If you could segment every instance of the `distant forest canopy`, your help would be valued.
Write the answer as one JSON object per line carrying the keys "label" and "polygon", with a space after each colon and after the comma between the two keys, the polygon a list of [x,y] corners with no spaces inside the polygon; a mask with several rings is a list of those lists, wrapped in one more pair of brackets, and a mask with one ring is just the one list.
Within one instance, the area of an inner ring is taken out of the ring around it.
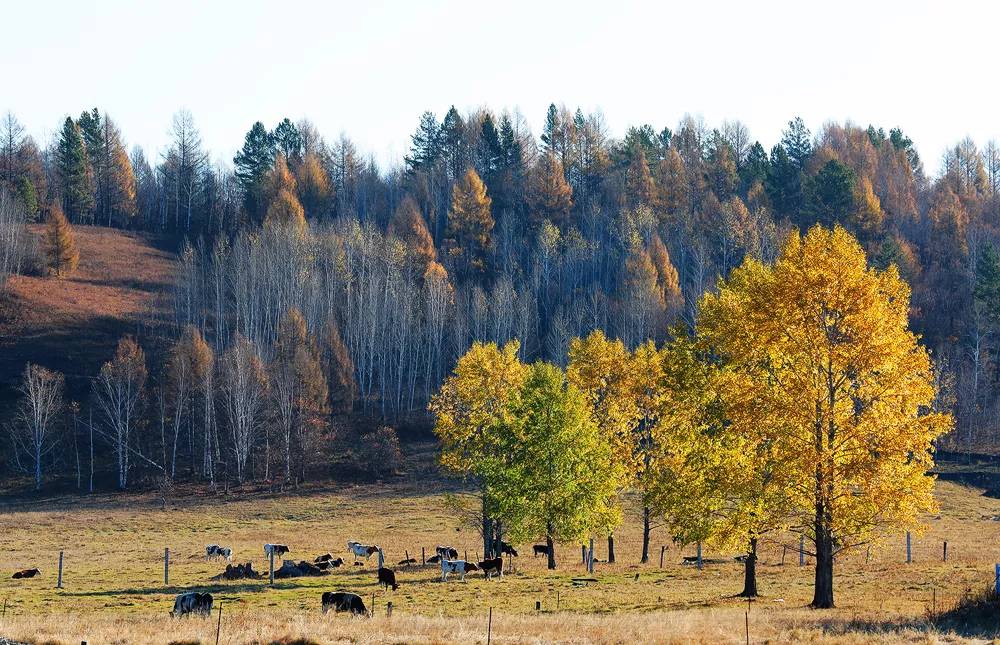
{"label": "distant forest canopy", "polygon": [[[44,148],[30,138],[11,113],[0,124],[0,183],[20,204],[29,221],[42,221],[58,204],[70,222],[170,233],[179,240],[180,268],[173,293],[177,345],[198,345],[186,332],[194,328],[217,359],[272,362],[281,352],[281,326],[293,310],[304,322],[316,360],[322,357],[333,409],[358,411],[393,422],[426,417],[428,400],[473,341],[520,341],[520,358],[565,364],[569,341],[598,328],[634,347],[647,339],[663,341],[674,322],[692,323],[699,297],[748,257],[773,261],[788,230],[840,224],[858,238],[876,268],[896,267],[912,289],[911,323],[935,358],[945,405],[955,408],[958,429],[946,440],[952,447],[981,447],[995,440],[1000,376],[1000,258],[995,248],[1000,222],[1000,146],[963,140],[945,152],[939,177],[928,177],[911,140],[900,130],[829,123],[813,134],[799,117],[790,121],[779,142],[768,150],[737,120],[714,127],[688,116],[673,128],[644,124],[629,128],[622,139],[610,137],[601,116],[551,105],[537,138],[519,114],[481,109],[462,116],[453,106],[441,120],[429,111],[420,116],[404,164],[384,169],[360,153],[345,135],[328,142],[308,120],[252,125],[231,167],[211,165],[192,115],[182,110],[173,118],[170,147],[161,158],[149,159],[140,147],[129,151],[112,118],[96,109],[66,120]],[[150,366],[150,378],[169,386],[168,366]],[[195,432],[194,424],[178,424],[178,432]]]}

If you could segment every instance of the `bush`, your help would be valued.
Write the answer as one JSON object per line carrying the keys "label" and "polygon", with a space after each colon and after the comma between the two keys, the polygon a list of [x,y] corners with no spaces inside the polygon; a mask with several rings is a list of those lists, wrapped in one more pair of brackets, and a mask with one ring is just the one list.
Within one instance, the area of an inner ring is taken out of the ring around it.
{"label": "bush", "polygon": [[402,453],[396,432],[392,427],[384,426],[377,430],[362,437],[358,447],[353,454],[355,466],[359,469],[372,475],[377,478],[396,472],[402,463]]}

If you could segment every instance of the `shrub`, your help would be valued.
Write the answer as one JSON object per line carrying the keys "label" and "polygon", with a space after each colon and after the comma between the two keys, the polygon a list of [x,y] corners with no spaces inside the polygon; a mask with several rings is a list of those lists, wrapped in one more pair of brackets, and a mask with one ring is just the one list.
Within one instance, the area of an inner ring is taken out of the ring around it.
{"label": "shrub", "polygon": [[396,472],[402,463],[402,453],[397,435],[394,429],[386,425],[377,430],[362,437],[358,447],[354,452],[354,461],[357,468],[366,472],[377,478]]}

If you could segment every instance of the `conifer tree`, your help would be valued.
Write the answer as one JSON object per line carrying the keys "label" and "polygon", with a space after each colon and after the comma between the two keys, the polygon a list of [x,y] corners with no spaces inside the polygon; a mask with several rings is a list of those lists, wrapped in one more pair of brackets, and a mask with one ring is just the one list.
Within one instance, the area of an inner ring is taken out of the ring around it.
{"label": "conifer tree", "polygon": [[570,224],[570,212],[573,206],[573,195],[572,188],[566,180],[562,164],[556,156],[551,152],[541,157],[533,173],[531,186],[532,208],[532,222],[537,226],[544,220],[548,220],[563,230]]}
{"label": "conifer tree", "polygon": [[470,167],[452,189],[452,201],[448,216],[448,225],[445,243],[449,256],[453,257],[464,275],[486,271],[487,252],[491,245],[491,234],[494,224],[491,209],[492,200],[486,193],[486,187],[476,172]]}
{"label": "conifer tree", "polygon": [[246,135],[243,147],[234,157],[235,175],[243,193],[244,207],[253,221],[261,221],[266,211],[267,206],[263,191],[263,180],[272,167],[276,151],[273,138],[262,123],[257,121]]}
{"label": "conifer tree", "polygon": [[79,127],[71,118],[67,117],[62,128],[57,146],[57,169],[62,191],[62,205],[67,216],[74,221],[88,221],[95,206],[94,199],[93,178],[91,166]]}
{"label": "conifer tree", "polygon": [[76,269],[79,259],[79,253],[77,248],[73,231],[62,210],[56,203],[49,208],[49,216],[45,234],[45,249],[48,261],[48,266],[51,272],[58,277],[62,277],[71,273]]}
{"label": "conifer tree", "polygon": [[436,259],[436,252],[431,235],[415,201],[412,197],[406,196],[396,209],[387,229],[388,234],[396,237],[406,243],[412,257],[415,261],[418,274],[422,276],[430,263]]}

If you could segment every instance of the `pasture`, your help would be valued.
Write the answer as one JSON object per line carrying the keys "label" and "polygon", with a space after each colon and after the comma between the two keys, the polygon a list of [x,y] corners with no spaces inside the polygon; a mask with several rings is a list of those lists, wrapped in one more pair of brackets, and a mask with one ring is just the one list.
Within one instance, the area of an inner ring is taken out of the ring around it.
{"label": "pasture", "polygon": [[[745,601],[730,597],[742,589],[742,565],[731,561],[733,554],[704,551],[704,558],[730,561],[698,569],[680,564],[695,548],[669,544],[660,568],[660,547],[669,542],[662,530],[654,531],[651,563],[639,565],[641,531],[634,512],[616,535],[617,564],[596,564],[595,581],[582,586],[572,579],[587,576],[578,544],[558,545],[558,570],[547,572],[543,557],[532,558],[530,544],[516,545],[515,573],[487,582],[479,572],[440,583],[440,567],[398,567],[405,554],[420,559],[422,546],[430,557],[436,544],[450,544],[471,559],[481,556],[479,535],[460,524],[430,480],[402,478],[391,483],[305,489],[278,495],[260,491],[210,493],[200,489],[178,489],[166,501],[151,494],[74,496],[5,504],[0,510],[0,603],[6,603],[0,622],[0,635],[35,643],[119,643],[214,642],[219,602],[223,604],[221,643],[270,643],[282,638],[306,637],[318,642],[411,643],[486,643],[488,608],[493,607],[492,642],[745,642]],[[836,575],[837,609],[820,613],[804,608],[811,598],[813,568],[799,565],[793,538],[766,543],[758,570],[761,598],[750,606],[750,640],[774,642],[959,642],[975,634],[938,634],[925,620],[933,605],[938,609],[991,582],[994,563],[1000,559],[1000,500],[953,481],[939,481],[937,492],[941,513],[929,519],[926,533],[913,536],[913,563],[905,564],[905,536],[838,559]],[[232,546],[235,562],[253,561],[256,570],[268,571],[262,545],[268,541],[290,545],[289,559],[308,560],[328,551],[345,558],[346,565],[326,576],[280,580],[210,581],[226,564],[204,560],[205,544]],[[328,590],[355,591],[370,604],[375,593],[374,620],[320,613],[320,594]],[[401,588],[386,592],[376,584],[376,557],[357,568],[345,545],[351,539],[381,545]],[[211,620],[168,618],[175,594],[187,590],[211,591],[217,604]],[[38,566],[42,576],[27,580],[11,580],[14,571]],[[63,589],[55,589],[59,550],[65,551]],[[171,549],[170,581],[163,585],[163,547]],[[606,541],[597,540],[596,557],[606,558]],[[948,540],[948,561],[943,561],[942,544]],[[386,617],[386,601],[393,602],[393,616]]]}

